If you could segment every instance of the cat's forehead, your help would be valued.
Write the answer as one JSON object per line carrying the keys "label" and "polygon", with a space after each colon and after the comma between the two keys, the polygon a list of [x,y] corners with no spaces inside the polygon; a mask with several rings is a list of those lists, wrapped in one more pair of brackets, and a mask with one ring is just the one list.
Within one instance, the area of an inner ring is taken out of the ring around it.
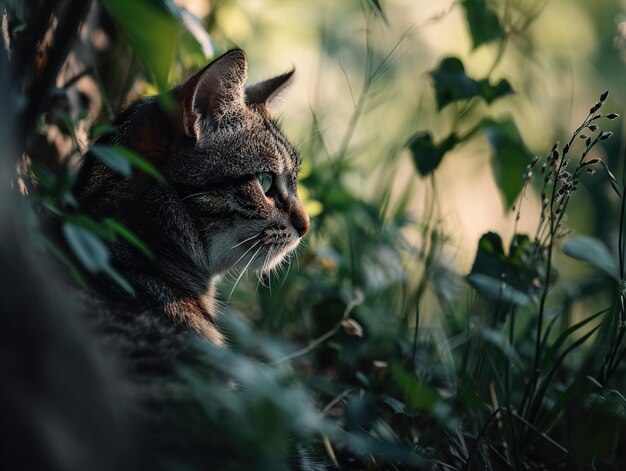
{"label": "cat's forehead", "polygon": [[254,146],[256,151],[255,157],[258,159],[258,163],[267,167],[278,174],[290,172],[298,170],[299,162],[298,155],[286,138],[278,131],[269,129],[261,134],[262,138],[258,140]]}
{"label": "cat's forehead", "polygon": [[237,127],[218,132],[219,137],[215,135],[205,141],[201,147],[210,155],[219,155],[222,161],[227,161],[230,168],[242,174],[258,172],[272,172],[278,174],[298,172],[299,166],[299,156],[293,147],[282,133],[276,124],[270,120],[256,117],[258,119],[250,120]]}

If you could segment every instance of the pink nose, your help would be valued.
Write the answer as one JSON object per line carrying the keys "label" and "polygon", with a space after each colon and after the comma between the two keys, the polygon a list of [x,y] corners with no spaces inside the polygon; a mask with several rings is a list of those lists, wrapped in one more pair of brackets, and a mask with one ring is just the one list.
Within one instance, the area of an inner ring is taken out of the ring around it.
{"label": "pink nose", "polygon": [[300,237],[304,236],[309,229],[310,225],[310,219],[306,211],[298,201],[293,207],[291,211],[291,221],[294,227],[298,232]]}

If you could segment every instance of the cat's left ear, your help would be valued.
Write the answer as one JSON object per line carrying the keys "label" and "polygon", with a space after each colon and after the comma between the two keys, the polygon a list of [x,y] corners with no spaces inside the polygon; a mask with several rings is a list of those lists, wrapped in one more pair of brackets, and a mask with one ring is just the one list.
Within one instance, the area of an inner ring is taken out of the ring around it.
{"label": "cat's left ear", "polygon": [[174,93],[180,100],[179,114],[178,118],[183,132],[192,138],[199,139],[208,127],[217,127],[224,117],[245,110],[245,97],[244,86],[247,76],[247,60],[244,52],[239,49],[233,49],[219,57],[203,69],[174,89]]}
{"label": "cat's left ear", "polygon": [[271,110],[278,100],[283,91],[287,89],[293,81],[295,69],[278,76],[250,86],[246,87],[245,92],[246,103],[249,105],[251,104],[264,105]]}

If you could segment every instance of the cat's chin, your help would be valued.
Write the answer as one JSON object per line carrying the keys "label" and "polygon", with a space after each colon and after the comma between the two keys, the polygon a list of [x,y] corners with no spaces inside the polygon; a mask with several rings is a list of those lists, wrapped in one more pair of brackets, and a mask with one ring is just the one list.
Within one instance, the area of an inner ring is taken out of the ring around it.
{"label": "cat's chin", "polygon": [[281,264],[289,261],[290,254],[298,247],[300,240],[299,238],[285,244],[281,244],[277,246],[270,245],[264,257],[260,257],[254,261],[254,266],[250,267],[256,272],[262,274],[267,273],[280,266]]}
{"label": "cat's chin", "polygon": [[[253,242],[247,242],[244,244],[240,244],[241,253],[234,255],[232,260],[225,260],[218,269],[213,271],[216,275],[231,270],[242,272],[248,271],[263,274],[267,273],[278,267],[289,260],[290,254],[299,246],[300,238],[294,237],[289,242],[277,244],[264,244],[260,246]],[[214,259],[218,257],[214,256]]]}

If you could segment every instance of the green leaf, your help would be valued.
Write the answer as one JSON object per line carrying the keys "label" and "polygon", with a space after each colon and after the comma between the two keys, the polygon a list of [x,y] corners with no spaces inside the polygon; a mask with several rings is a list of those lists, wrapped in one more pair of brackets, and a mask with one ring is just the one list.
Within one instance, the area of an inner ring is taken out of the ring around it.
{"label": "green leaf", "polygon": [[394,412],[400,414],[404,414],[406,408],[405,404],[398,400],[390,396],[386,396],[383,398],[383,402],[390,406]]}
{"label": "green leaf", "polygon": [[405,404],[412,409],[424,411],[433,411],[439,401],[439,397],[435,391],[427,385],[421,382],[416,375],[405,370],[398,364],[392,364],[392,374],[394,380],[401,390],[403,395]]}
{"label": "green leaf", "polygon": [[390,396],[386,395],[381,400],[388,405],[395,413],[404,415],[408,417],[418,417],[420,414],[417,412],[406,407],[406,405],[400,401]]}
{"label": "green leaf", "polygon": [[368,0],[367,2],[373,12],[378,16],[388,25],[388,21],[383,9],[379,0]]}
{"label": "green leaf", "polygon": [[450,135],[439,144],[435,145],[432,140],[432,135],[428,132],[418,132],[410,140],[408,146],[412,154],[415,165],[421,176],[425,176],[433,172],[440,164],[445,154],[453,148],[457,144],[458,140],[455,134]]}
{"label": "green leaf", "polygon": [[603,309],[571,326],[564,330],[554,343],[547,349],[542,359],[541,366],[542,370],[551,365],[559,350],[564,343],[577,331],[593,320],[602,315],[607,313],[609,309]]}
{"label": "green leaf", "polygon": [[124,157],[136,168],[150,176],[151,176],[159,182],[163,182],[165,179],[161,172],[152,164],[138,154],[127,148],[122,146],[113,146],[111,147]]}
{"label": "green leaf", "polygon": [[372,402],[370,396],[362,395],[352,394],[347,398],[346,405],[346,428],[349,430],[356,430],[361,428],[368,429],[372,420]]}
{"label": "green leaf", "polygon": [[488,275],[500,281],[503,274],[506,270],[505,264],[506,260],[502,241],[499,235],[494,232],[487,232],[479,240],[477,252],[474,263],[470,273],[479,273]]}
{"label": "green leaf", "polygon": [[90,140],[96,140],[104,135],[112,133],[115,131],[115,127],[108,123],[96,123],[90,128],[89,132],[89,136]]}
{"label": "green leaf", "polygon": [[45,166],[34,160],[31,165],[31,170],[35,178],[42,188],[50,193],[55,188],[56,182],[56,176],[54,172],[53,172]]}
{"label": "green leaf", "polygon": [[449,429],[453,429],[456,425],[456,420],[453,415],[450,405],[443,400],[438,393],[437,390],[420,380],[415,373],[407,371],[398,363],[394,362],[391,367],[391,371],[394,383],[400,388],[402,398],[406,408],[404,413],[411,416],[418,411],[425,411],[430,413],[436,417],[443,425]]}
{"label": "green leaf", "polygon": [[502,79],[495,85],[491,85],[487,79],[483,79],[478,82],[480,86],[481,90],[481,95],[488,104],[490,104],[496,100],[507,95],[515,93],[514,92],[510,84],[506,79]]}
{"label": "green leaf", "polygon": [[[574,460],[580,463],[592,463],[606,456],[615,456],[619,468],[623,462],[622,446],[615,438],[622,435],[625,428],[624,419],[615,414],[616,399],[607,401],[603,394],[590,396],[581,415],[585,419],[578,422],[571,432],[570,444],[568,447],[571,451]],[[614,451],[616,447],[618,451]]]}
{"label": "green leaf", "polygon": [[430,73],[432,77],[435,90],[438,109],[440,110],[448,104],[452,102],[477,97],[481,97],[489,104],[500,98],[513,93],[513,90],[510,84],[506,79],[502,79],[495,85],[490,84],[488,79],[476,80],[466,75],[464,66],[461,60],[455,57],[447,57],[442,60],[437,68]]}
{"label": "green leaf", "polygon": [[105,270],[109,265],[110,252],[104,243],[95,235],[91,232],[70,222],[65,222],[62,226],[62,231],[68,244],[78,259],[89,272],[94,273]]}
{"label": "green leaf", "polygon": [[153,76],[157,86],[161,92],[167,90],[168,76],[176,48],[180,40],[181,32],[180,20],[176,14],[176,10],[171,8],[165,1],[135,0],[102,0],[103,4],[123,27],[133,47]]}
{"label": "green leaf", "polygon": [[75,131],[77,125],[72,117],[68,112],[61,110],[54,110],[54,117],[58,121],[59,129],[64,133],[71,137],[74,146],[77,147],[77,139]]}
{"label": "green leaf", "polygon": [[157,168],[135,152],[122,146],[116,145],[110,146],[99,144],[95,144],[90,148],[90,152],[114,170],[124,176],[129,177],[132,173],[133,166],[156,179],[160,182],[164,181],[164,177]]}
{"label": "green leaf", "polygon": [[123,176],[128,177],[132,174],[132,167],[130,161],[112,147],[99,144],[95,144],[90,148],[90,152],[112,169]]}
{"label": "green leaf", "polygon": [[128,293],[133,296],[135,295],[135,291],[128,281],[109,265],[106,265],[103,269],[104,272],[116,283],[123,289]]}
{"label": "green leaf", "polygon": [[532,248],[532,243],[529,237],[525,234],[515,234],[512,239],[510,244],[508,257],[510,261],[514,264],[521,264],[525,262],[524,257],[528,250]]}
{"label": "green leaf", "polygon": [[72,262],[68,258],[53,242],[43,235],[41,235],[40,239],[45,248],[57,258],[65,267],[68,271],[70,276],[83,288],[87,288],[87,284],[84,279],[80,272]]}
{"label": "green leaf", "polygon": [[504,204],[507,209],[511,208],[520,192],[523,185],[523,178],[527,166],[532,159],[532,155],[525,145],[515,123],[510,117],[502,121],[485,120],[484,125],[484,131],[488,141],[493,150],[492,160],[491,161],[495,179],[504,200]]}
{"label": "green leaf", "polygon": [[[480,237],[479,244],[479,250],[485,251],[487,253],[500,257],[500,256],[504,257],[504,250],[502,240],[498,234],[494,232],[489,232]],[[479,261],[477,258],[477,262]]]}
{"label": "green leaf", "polygon": [[209,33],[205,30],[205,23],[202,19],[197,17],[185,8],[178,7],[178,13],[183,29],[183,34],[181,44],[181,57],[185,59],[185,56],[192,59],[191,64],[195,64],[200,67],[206,65],[207,59],[214,55],[215,49]]}
{"label": "green leaf", "polygon": [[530,254],[534,252],[534,246],[527,235],[517,235],[511,240],[509,255],[505,254],[503,244],[499,234],[492,232],[488,232],[482,236],[479,241],[476,257],[470,273],[467,278],[468,283],[484,296],[493,301],[524,306],[530,304],[539,289],[535,281],[541,278],[537,271],[537,267],[533,263]]}
{"label": "green leaf", "polygon": [[[213,55],[214,49],[209,34],[205,31],[203,22],[184,8],[177,6],[172,0],[102,0],[104,5],[122,26],[128,37],[129,41],[151,74],[158,89],[162,92],[168,90],[168,81],[173,60],[176,54],[186,67],[196,68],[205,64],[208,58]],[[162,93],[159,97],[160,103],[166,108],[172,105],[170,94]]]}
{"label": "green leaf", "polygon": [[476,334],[483,340],[499,349],[503,354],[506,357],[510,360],[519,361],[519,356],[517,352],[503,333],[495,329],[483,325],[476,328]]}
{"label": "green leaf", "polygon": [[560,392],[556,401],[552,407],[548,410],[537,425],[538,429],[546,433],[563,417],[563,413],[570,407],[574,405],[578,409],[583,402],[586,396],[603,387],[593,378],[589,376],[574,377],[573,381],[564,391]]}
{"label": "green leaf", "polygon": [[119,235],[141,251],[150,259],[154,259],[154,254],[150,248],[133,232],[125,226],[117,221],[109,218],[102,221],[104,226],[110,229],[115,233]]}
{"label": "green leaf", "polygon": [[468,275],[467,280],[474,289],[487,298],[497,302],[522,306],[530,305],[532,301],[529,295],[516,289],[509,284],[500,279],[495,278],[484,274],[477,273]]}
{"label": "green leaf", "polygon": [[462,4],[465,10],[469,29],[474,49],[484,44],[497,39],[503,39],[506,35],[498,17],[492,9],[488,7],[485,0],[463,0]]}
{"label": "green leaf", "polygon": [[133,296],[135,293],[133,287],[110,265],[110,252],[108,248],[99,237],[92,232],[72,222],[65,222],[62,226],[62,231],[69,246],[74,254],[85,268],[88,271],[93,274],[102,272],[107,275],[123,289]]}
{"label": "green leaf", "polygon": [[[183,23],[186,28],[181,38],[179,60],[183,66],[180,71],[181,73],[185,70],[198,70],[207,64],[209,58],[214,55],[214,49],[208,33],[206,32],[202,21],[185,10],[183,13]],[[184,77],[175,75],[176,80],[185,78]],[[179,72],[179,69],[175,67],[174,71]]]}
{"label": "green leaf", "polygon": [[466,75],[464,66],[461,60],[455,57],[449,57],[442,59],[437,69],[433,70],[430,74],[433,79],[436,96],[437,106],[439,110],[451,102],[466,99],[472,98],[481,94],[481,87],[479,83]]}
{"label": "green leaf", "polygon": [[100,238],[108,240],[114,240],[114,235],[111,231],[99,222],[89,216],[82,214],[77,214],[67,213],[62,216],[65,221],[81,227],[85,229]]}
{"label": "green leaf", "polygon": [[619,269],[616,257],[611,254],[605,244],[601,241],[595,238],[586,236],[572,236],[566,240],[563,246],[563,252],[567,255],[575,259],[587,262],[597,269],[603,272],[613,278],[619,281]]}

